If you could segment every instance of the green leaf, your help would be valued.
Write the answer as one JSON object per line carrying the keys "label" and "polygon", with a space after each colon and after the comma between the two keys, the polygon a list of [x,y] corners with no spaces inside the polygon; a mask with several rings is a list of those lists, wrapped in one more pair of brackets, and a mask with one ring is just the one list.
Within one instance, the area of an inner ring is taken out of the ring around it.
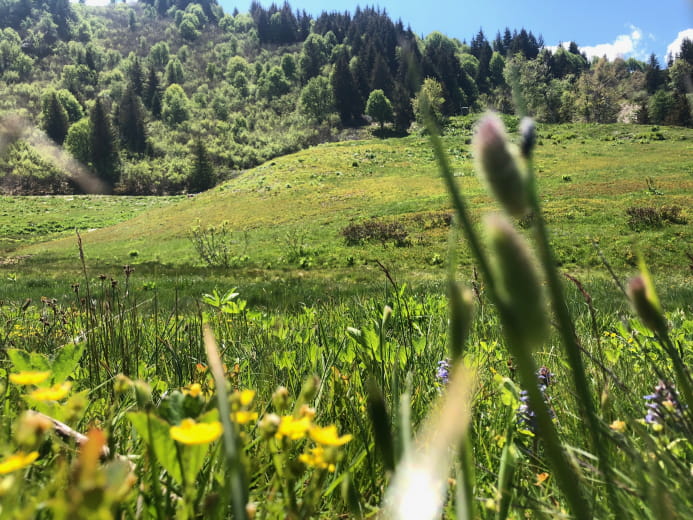
{"label": "green leaf", "polygon": [[51,365],[47,357],[38,353],[30,353],[23,350],[15,349],[7,349],[6,351],[14,368],[14,372],[31,371],[52,371]]}
{"label": "green leaf", "polygon": [[177,449],[174,440],[169,436],[170,424],[169,424],[155,416],[144,412],[132,412],[127,414],[128,418],[137,432],[143,439],[148,446],[152,448],[158,462],[171,476],[178,484],[183,485],[181,469],[177,456]]}
{"label": "green leaf", "polygon": [[83,343],[70,343],[65,345],[59,349],[57,354],[54,359],[52,364],[53,380],[56,382],[63,382],[70,376],[71,376],[78,365],[82,357],[86,345]]}

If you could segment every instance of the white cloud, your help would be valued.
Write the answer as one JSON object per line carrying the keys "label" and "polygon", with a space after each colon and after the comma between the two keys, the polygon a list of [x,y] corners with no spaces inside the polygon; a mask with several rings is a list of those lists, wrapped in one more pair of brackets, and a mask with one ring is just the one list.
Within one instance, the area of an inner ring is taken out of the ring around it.
{"label": "white cloud", "polygon": [[679,32],[677,38],[667,46],[666,58],[673,57],[677,55],[680,51],[682,42],[686,38],[693,41],[693,28],[689,28]]}
{"label": "white cloud", "polygon": [[613,43],[604,43],[591,46],[581,46],[580,51],[584,52],[589,58],[606,56],[611,61],[617,58],[626,58],[633,57],[644,60],[647,56],[647,51],[644,47],[643,42],[643,33],[641,29],[631,25],[630,28],[630,33],[617,36]]}

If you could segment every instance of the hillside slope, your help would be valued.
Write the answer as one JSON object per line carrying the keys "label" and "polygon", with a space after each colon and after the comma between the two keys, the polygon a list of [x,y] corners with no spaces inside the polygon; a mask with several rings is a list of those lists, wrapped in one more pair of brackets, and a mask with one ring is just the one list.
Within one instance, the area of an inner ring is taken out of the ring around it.
{"label": "hillside slope", "polygon": [[[378,260],[412,273],[436,268],[446,256],[450,206],[426,138],[410,137],[402,139],[355,141],[322,145],[265,163],[209,191],[142,214],[118,225],[81,234],[88,260],[92,265],[117,266],[128,263],[176,268],[203,265],[188,237],[192,226],[217,226],[227,220],[232,254],[238,256],[236,273],[299,267],[326,272]],[[560,263],[573,268],[588,269],[601,264],[592,241],[598,243],[611,263],[618,269],[630,269],[639,250],[656,269],[687,273],[686,250],[693,241],[692,225],[683,223],[693,218],[693,154],[691,130],[672,128],[661,129],[622,125],[542,125],[536,159],[540,191]],[[470,122],[464,121],[444,141],[475,218],[494,206],[474,173],[468,143]],[[49,265],[48,269],[61,269],[74,263],[76,251],[73,237],[18,249],[15,255],[30,255],[26,265]],[[350,224],[363,233],[368,225],[385,233],[383,240],[364,240],[349,246],[343,232]],[[664,218],[658,225],[646,220],[650,210]],[[462,262],[468,261],[463,247]]]}

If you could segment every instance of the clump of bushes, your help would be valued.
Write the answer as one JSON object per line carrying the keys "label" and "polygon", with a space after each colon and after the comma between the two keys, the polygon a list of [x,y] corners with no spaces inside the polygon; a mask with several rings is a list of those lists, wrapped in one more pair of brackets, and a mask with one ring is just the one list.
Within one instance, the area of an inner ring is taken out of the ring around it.
{"label": "clump of bushes", "polygon": [[352,246],[361,245],[371,242],[379,242],[384,246],[390,241],[397,247],[404,247],[410,245],[409,234],[402,223],[396,222],[386,222],[375,218],[358,223],[351,223],[342,230],[341,234],[344,238],[347,245]]}
{"label": "clump of bushes", "polygon": [[639,206],[632,206],[625,211],[629,217],[628,222],[628,226],[635,231],[641,231],[647,229],[661,228],[665,223],[678,224],[687,224],[687,219],[681,213],[681,208],[677,206],[666,206],[659,208]]}

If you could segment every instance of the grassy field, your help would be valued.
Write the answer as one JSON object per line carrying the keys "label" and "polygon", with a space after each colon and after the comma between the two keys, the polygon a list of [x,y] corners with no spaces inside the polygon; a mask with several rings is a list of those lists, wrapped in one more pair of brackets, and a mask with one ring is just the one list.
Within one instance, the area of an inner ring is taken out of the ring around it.
{"label": "grassy field", "polygon": [[[26,207],[25,219],[7,216],[0,297],[0,518],[399,518],[683,518],[693,506],[687,484],[693,459],[693,379],[688,371],[693,353],[693,319],[689,259],[693,154],[690,131],[609,125],[541,127],[536,159],[540,198],[558,265],[525,250],[523,236],[541,252],[545,237],[540,216],[519,221],[478,255],[467,246],[480,229],[482,213],[499,210],[472,171],[469,121],[459,120],[442,143],[452,161],[452,175],[470,206],[472,225],[458,241],[460,270],[448,269],[451,207],[429,141],[417,137],[326,145],[272,161],[202,195],[179,199],[35,198],[2,200],[7,209]],[[234,268],[204,267],[187,236],[199,220],[202,229],[228,220]],[[616,284],[637,272],[635,254],[639,249],[653,270],[662,311],[645,276],[628,282],[628,296]],[[85,262],[66,223],[80,230]],[[594,243],[616,273],[610,281]],[[559,278],[565,271],[578,276],[584,287]],[[21,233],[30,227],[44,231],[43,237]],[[385,233],[370,242],[368,232]],[[489,257],[494,267],[484,276]],[[448,284],[452,274],[462,285]]]}
{"label": "grassy field", "polygon": [[[0,198],[0,213],[5,231],[1,247],[5,257],[2,268],[21,290],[39,284],[51,289],[53,280],[74,280],[81,276],[73,228],[80,229],[89,273],[116,276],[125,264],[134,265],[141,285],[155,283],[162,289],[198,284],[198,276],[256,287],[299,279],[297,283],[334,285],[349,281],[376,287],[384,280],[376,259],[403,280],[417,284],[437,283],[445,263],[451,211],[427,138],[414,136],[402,139],[354,141],[319,146],[266,163],[210,191],[190,198],[104,198],[96,197]],[[676,286],[691,272],[686,252],[693,240],[692,226],[683,223],[693,218],[693,154],[691,130],[621,125],[542,125],[536,159],[539,187],[559,264],[563,269],[591,278],[605,272],[596,246],[617,272],[632,272],[639,251],[657,274],[661,273]],[[470,149],[471,119],[458,120],[444,142],[474,218],[495,206],[474,173]],[[216,226],[228,221],[230,252],[235,257],[232,269],[207,269],[188,238],[192,226]],[[349,224],[362,227],[369,222],[378,228],[396,225],[406,238],[398,244],[388,237],[348,245],[342,232]],[[671,207],[680,209],[677,219],[629,224],[628,208],[651,208],[657,215]],[[459,261],[467,277],[472,260],[463,244]]]}

